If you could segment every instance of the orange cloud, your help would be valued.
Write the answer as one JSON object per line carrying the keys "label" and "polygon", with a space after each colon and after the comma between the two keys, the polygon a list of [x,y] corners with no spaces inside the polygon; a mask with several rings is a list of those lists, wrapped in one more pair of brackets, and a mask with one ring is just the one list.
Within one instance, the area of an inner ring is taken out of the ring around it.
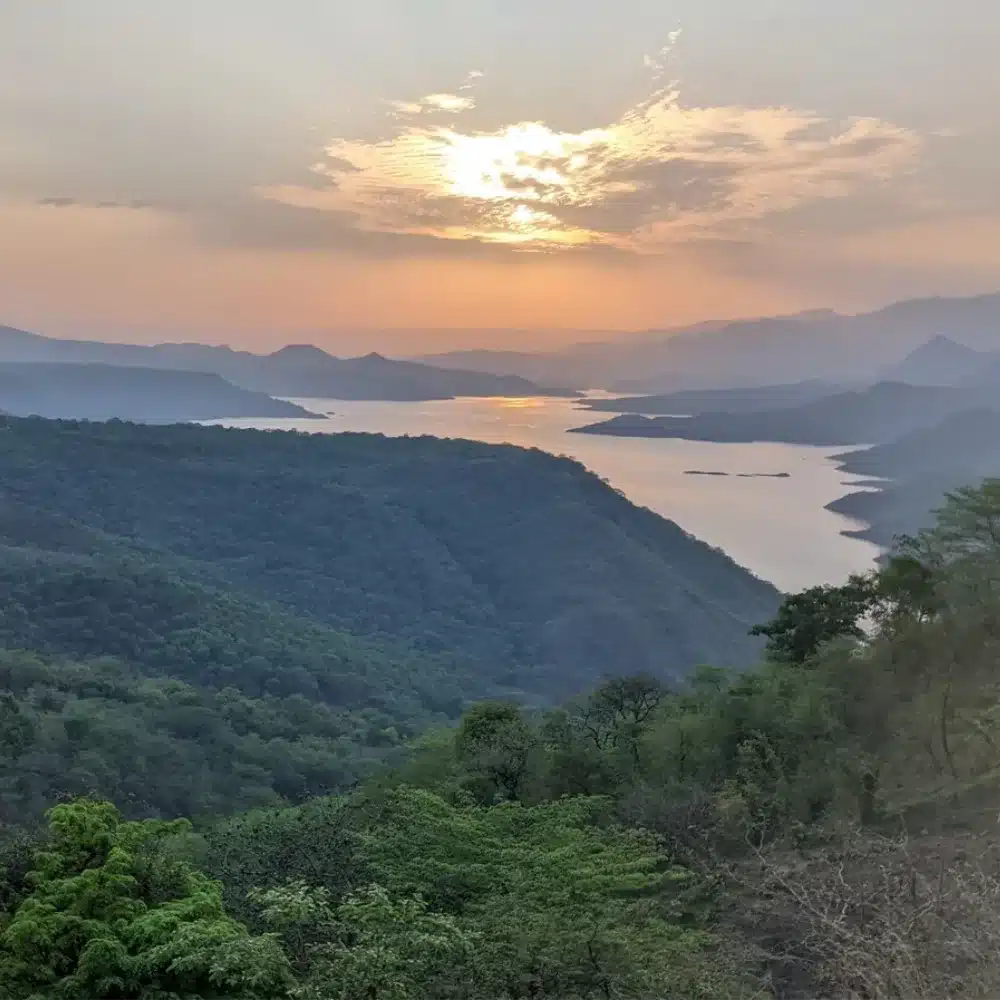
{"label": "orange cloud", "polygon": [[[315,168],[329,187],[284,185],[261,189],[260,196],[280,204],[352,214],[360,230],[509,245],[522,249],[598,246],[639,253],[660,252],[664,246],[681,241],[738,237],[771,218],[813,202],[846,198],[902,174],[915,162],[923,140],[911,130],[872,117],[836,122],[810,112],[784,107],[686,107],[677,87],[661,87],[614,121],[576,132],[559,131],[540,121],[511,123],[491,131],[463,130],[452,124],[402,124],[391,138],[378,141],[334,139],[326,146],[327,161]],[[458,113],[474,106],[471,97],[437,93],[413,102],[392,102],[403,117],[431,110]]]}

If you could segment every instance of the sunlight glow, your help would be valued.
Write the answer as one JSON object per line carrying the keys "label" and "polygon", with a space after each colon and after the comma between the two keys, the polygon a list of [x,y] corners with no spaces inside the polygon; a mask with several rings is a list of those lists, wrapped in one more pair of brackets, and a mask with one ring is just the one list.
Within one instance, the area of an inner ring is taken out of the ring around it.
{"label": "sunlight glow", "polygon": [[[470,92],[481,74],[471,73],[458,94],[436,93],[412,102],[391,102],[401,123],[393,137],[374,141],[335,139],[327,145],[327,161],[316,170],[330,181],[329,188],[287,187],[262,190],[261,196],[297,206],[351,213],[362,230],[504,244],[528,251],[595,245],[643,253],[660,252],[667,244],[701,239],[746,239],[748,227],[811,202],[845,197],[908,169],[922,144],[917,134],[884,121],[860,118],[838,123],[793,108],[684,107],[675,86],[660,86],[611,124],[575,132],[556,131],[538,120],[507,124],[493,131],[461,130],[451,120],[476,108]],[[652,61],[659,75],[665,52]]]}
{"label": "sunlight glow", "polygon": [[496,403],[503,409],[514,409],[518,410],[531,409],[537,409],[545,407],[548,401],[544,398],[532,397],[495,397]]}

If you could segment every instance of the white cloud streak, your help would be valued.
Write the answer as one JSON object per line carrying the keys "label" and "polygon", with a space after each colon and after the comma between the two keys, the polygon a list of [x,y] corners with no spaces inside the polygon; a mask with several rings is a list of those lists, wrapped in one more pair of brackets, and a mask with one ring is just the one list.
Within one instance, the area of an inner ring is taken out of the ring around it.
{"label": "white cloud streak", "polygon": [[[402,121],[393,137],[375,142],[335,139],[327,145],[327,190],[290,186],[269,188],[260,192],[265,198],[295,206],[353,214],[361,231],[510,244],[524,249],[600,246],[639,253],[659,252],[667,245],[704,239],[741,239],[761,230],[782,214],[815,203],[866,194],[906,172],[918,158],[923,140],[910,130],[872,117],[835,122],[813,113],[786,107],[685,107],[676,85],[660,86],[614,121],[576,132],[558,131],[541,122],[521,121],[487,131],[464,130],[429,117],[439,114],[457,115],[475,107],[469,91],[482,75],[473,71],[457,94],[443,92],[391,104]],[[646,61],[662,77],[666,58],[678,40],[675,32],[659,55]],[[429,116],[427,124],[411,121],[416,116]]]}

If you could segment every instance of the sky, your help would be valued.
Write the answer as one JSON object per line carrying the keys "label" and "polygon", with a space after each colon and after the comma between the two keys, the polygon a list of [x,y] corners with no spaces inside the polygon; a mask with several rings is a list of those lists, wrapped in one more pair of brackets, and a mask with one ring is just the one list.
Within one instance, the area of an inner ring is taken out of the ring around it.
{"label": "sky", "polygon": [[978,0],[275,0],[99,0],[0,0],[0,322],[56,335],[139,341],[198,340],[262,350],[305,339],[342,352],[415,354],[456,348],[542,349],[600,334],[824,307],[856,312],[912,296],[1000,290],[1000,59],[1000,3]]}

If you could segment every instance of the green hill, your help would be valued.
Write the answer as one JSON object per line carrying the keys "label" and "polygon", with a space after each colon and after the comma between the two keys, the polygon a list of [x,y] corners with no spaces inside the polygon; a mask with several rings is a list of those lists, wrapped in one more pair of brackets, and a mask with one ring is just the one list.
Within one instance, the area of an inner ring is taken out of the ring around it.
{"label": "green hill", "polygon": [[605,674],[641,669],[676,677],[702,661],[748,663],[756,652],[745,630],[773,610],[776,592],[713,550],[649,511],[638,509],[575,462],[535,451],[429,438],[393,440],[371,435],[301,435],[193,427],[150,427],[6,420],[0,433],[4,499],[22,511],[6,543],[40,549],[53,529],[40,527],[23,539],[25,510],[83,534],[72,545],[81,556],[130,554],[187,580],[253,601],[275,602],[312,622],[381,640],[401,641],[425,655],[447,657],[470,670],[469,694],[481,695],[486,677],[548,699],[582,689]]}
{"label": "green hill", "polygon": [[[219,708],[217,696],[241,705],[239,739],[263,739],[260,719],[294,744],[258,762],[255,781],[229,788],[212,765],[185,810],[284,798],[289,787],[311,795],[355,781],[367,759],[383,758],[425,726],[457,716],[469,701],[494,696],[547,705],[586,689],[606,675],[645,671],[676,679],[704,661],[747,665],[759,652],[747,629],[773,614],[778,593],[670,522],[635,506],[576,463],[534,451],[456,441],[244,431],[186,425],[158,426],[4,418],[0,423],[0,588],[0,647],[33,651],[48,672],[29,698],[32,732],[46,731],[54,665],[68,658],[82,679],[97,659],[114,658],[129,694],[109,709],[120,731],[161,725],[142,708],[164,684],[183,684],[204,718],[199,725],[225,743],[234,720]],[[99,671],[82,686],[98,700],[111,697]],[[95,775],[94,790],[115,783]],[[54,701],[84,696],[63,690]]]}

